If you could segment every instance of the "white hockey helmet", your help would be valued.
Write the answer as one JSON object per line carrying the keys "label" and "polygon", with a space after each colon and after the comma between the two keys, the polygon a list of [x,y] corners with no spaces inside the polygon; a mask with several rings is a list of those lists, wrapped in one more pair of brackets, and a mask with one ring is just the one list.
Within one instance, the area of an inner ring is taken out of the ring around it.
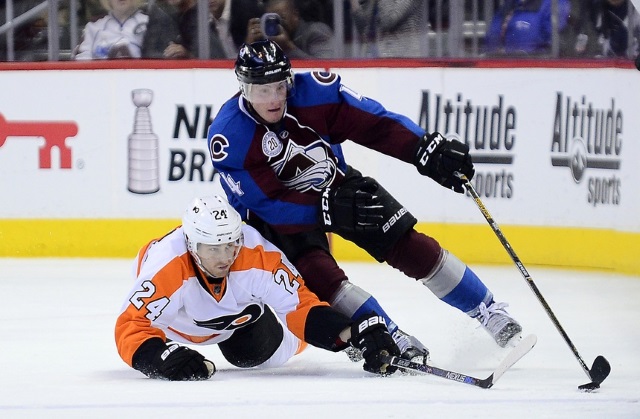
{"label": "white hockey helmet", "polygon": [[213,195],[195,199],[185,212],[183,216],[182,223],[183,230],[187,244],[187,248],[202,269],[202,264],[197,252],[199,243],[211,245],[219,245],[229,243],[235,243],[241,246],[243,242],[242,221],[239,214],[228,202],[225,198],[217,195]]}

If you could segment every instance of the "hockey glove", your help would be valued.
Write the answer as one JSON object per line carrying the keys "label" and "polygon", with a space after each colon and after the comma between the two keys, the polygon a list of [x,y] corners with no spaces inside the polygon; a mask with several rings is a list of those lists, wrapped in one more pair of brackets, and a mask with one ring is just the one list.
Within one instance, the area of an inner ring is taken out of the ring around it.
{"label": "hockey glove", "polygon": [[147,374],[152,378],[159,378],[174,381],[179,381],[202,380],[208,379],[216,372],[215,365],[210,361],[205,359],[203,355],[192,349],[174,343],[169,345],[166,349],[159,351],[154,358],[153,362],[154,372]]}
{"label": "hockey glove", "polygon": [[370,177],[363,177],[354,182],[348,182],[336,188],[327,186],[322,192],[321,205],[321,222],[325,231],[334,232],[344,231],[349,233],[354,232],[378,231],[384,220],[384,209],[379,197],[375,193],[378,187],[377,182]]}
{"label": "hockey glove", "polygon": [[400,351],[388,331],[384,318],[374,313],[371,313],[362,317],[351,325],[351,338],[349,342],[351,345],[361,350],[365,361],[363,369],[369,372],[379,374],[384,376],[392,374],[398,369],[385,363],[380,359],[381,355],[400,356]]}
{"label": "hockey glove", "polygon": [[464,184],[455,174],[457,171],[463,174],[471,181],[475,172],[469,150],[467,145],[457,140],[448,140],[439,133],[435,132],[424,136],[419,142],[416,149],[414,160],[414,164],[420,173],[431,178],[446,188],[452,189],[456,192],[461,193],[465,192]]}

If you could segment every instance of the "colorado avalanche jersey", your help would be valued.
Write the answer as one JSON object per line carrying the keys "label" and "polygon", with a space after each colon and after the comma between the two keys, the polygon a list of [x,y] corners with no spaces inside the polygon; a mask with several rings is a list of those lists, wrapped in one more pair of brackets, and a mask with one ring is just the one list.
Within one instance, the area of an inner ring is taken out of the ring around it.
{"label": "colorado avalanche jersey", "polygon": [[247,102],[238,94],[224,104],[209,129],[208,144],[213,165],[221,175],[222,185],[230,202],[246,221],[254,215],[265,221],[281,233],[289,234],[310,230],[316,226],[320,192],[325,186],[341,184],[347,166],[340,144],[348,140],[407,162],[411,162],[417,142],[426,132],[407,117],[389,111],[376,101],[360,95],[341,84],[340,77],[331,73],[312,72],[294,75],[294,87],[288,99],[283,119],[277,124],[267,125],[260,122],[250,114]]}
{"label": "colorado avalanche jersey", "polygon": [[[140,250],[134,265],[136,280],[124,303],[116,323],[115,336],[118,351],[123,360],[131,366],[133,356],[142,343],[151,338],[157,337],[190,344],[216,344],[229,338],[235,330],[255,322],[269,306],[283,323],[301,342],[305,340],[305,334],[321,328],[320,335],[325,329],[325,323],[317,316],[313,322],[307,321],[310,309],[319,306],[328,306],[307,289],[301,277],[280,251],[265,239],[253,228],[243,224],[244,243],[226,278],[220,283],[212,284],[205,280],[202,271],[194,264],[186,247],[182,226],[163,237],[152,241]],[[338,323],[338,329],[347,325]],[[305,345],[300,342],[300,349]]]}

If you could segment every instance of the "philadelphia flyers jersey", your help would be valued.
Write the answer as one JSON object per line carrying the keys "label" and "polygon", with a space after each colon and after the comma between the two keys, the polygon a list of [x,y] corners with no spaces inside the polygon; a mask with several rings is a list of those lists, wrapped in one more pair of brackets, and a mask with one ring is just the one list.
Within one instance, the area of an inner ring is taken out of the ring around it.
{"label": "philadelphia flyers jersey", "polygon": [[209,129],[208,144],[213,165],[221,175],[222,185],[230,202],[246,221],[252,213],[273,227],[280,233],[289,234],[310,230],[317,225],[320,190],[329,185],[337,186],[342,182],[347,166],[340,144],[348,140],[409,163],[413,158],[415,146],[426,131],[406,117],[387,110],[375,100],[362,96],[341,84],[339,75],[314,72],[294,74],[294,87],[288,99],[283,119],[277,124],[265,125],[254,118],[249,110],[249,104],[238,94],[223,105]]}
{"label": "philadelphia flyers jersey", "polygon": [[[220,282],[210,283],[206,276],[196,265],[186,247],[182,226],[159,239],[153,240],[141,249],[134,264],[135,283],[126,298],[116,323],[115,336],[118,351],[123,360],[131,366],[133,356],[142,343],[153,337],[191,344],[216,344],[228,339],[237,329],[255,322],[270,306],[283,324],[302,342],[313,327],[324,329],[323,316],[313,315],[314,321],[308,321],[309,311],[315,307],[329,307],[307,289],[301,277],[293,266],[277,248],[267,241],[253,228],[243,224],[244,243],[227,276]],[[339,317],[332,330],[338,331],[349,325],[349,319]]]}

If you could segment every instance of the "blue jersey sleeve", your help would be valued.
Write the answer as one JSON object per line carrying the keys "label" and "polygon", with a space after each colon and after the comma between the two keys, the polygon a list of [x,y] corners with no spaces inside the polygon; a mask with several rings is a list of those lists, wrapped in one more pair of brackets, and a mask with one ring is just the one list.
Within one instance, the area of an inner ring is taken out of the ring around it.
{"label": "blue jersey sleeve", "polygon": [[[419,139],[425,134],[425,130],[406,116],[390,111],[375,100],[360,94],[342,83],[341,77],[332,73],[313,72],[296,75],[296,93],[291,102],[299,115],[332,144],[339,144],[348,140],[406,162],[412,162],[414,149]],[[307,109],[314,109],[314,114],[309,115],[304,114]],[[318,114],[322,115],[319,122]]]}

